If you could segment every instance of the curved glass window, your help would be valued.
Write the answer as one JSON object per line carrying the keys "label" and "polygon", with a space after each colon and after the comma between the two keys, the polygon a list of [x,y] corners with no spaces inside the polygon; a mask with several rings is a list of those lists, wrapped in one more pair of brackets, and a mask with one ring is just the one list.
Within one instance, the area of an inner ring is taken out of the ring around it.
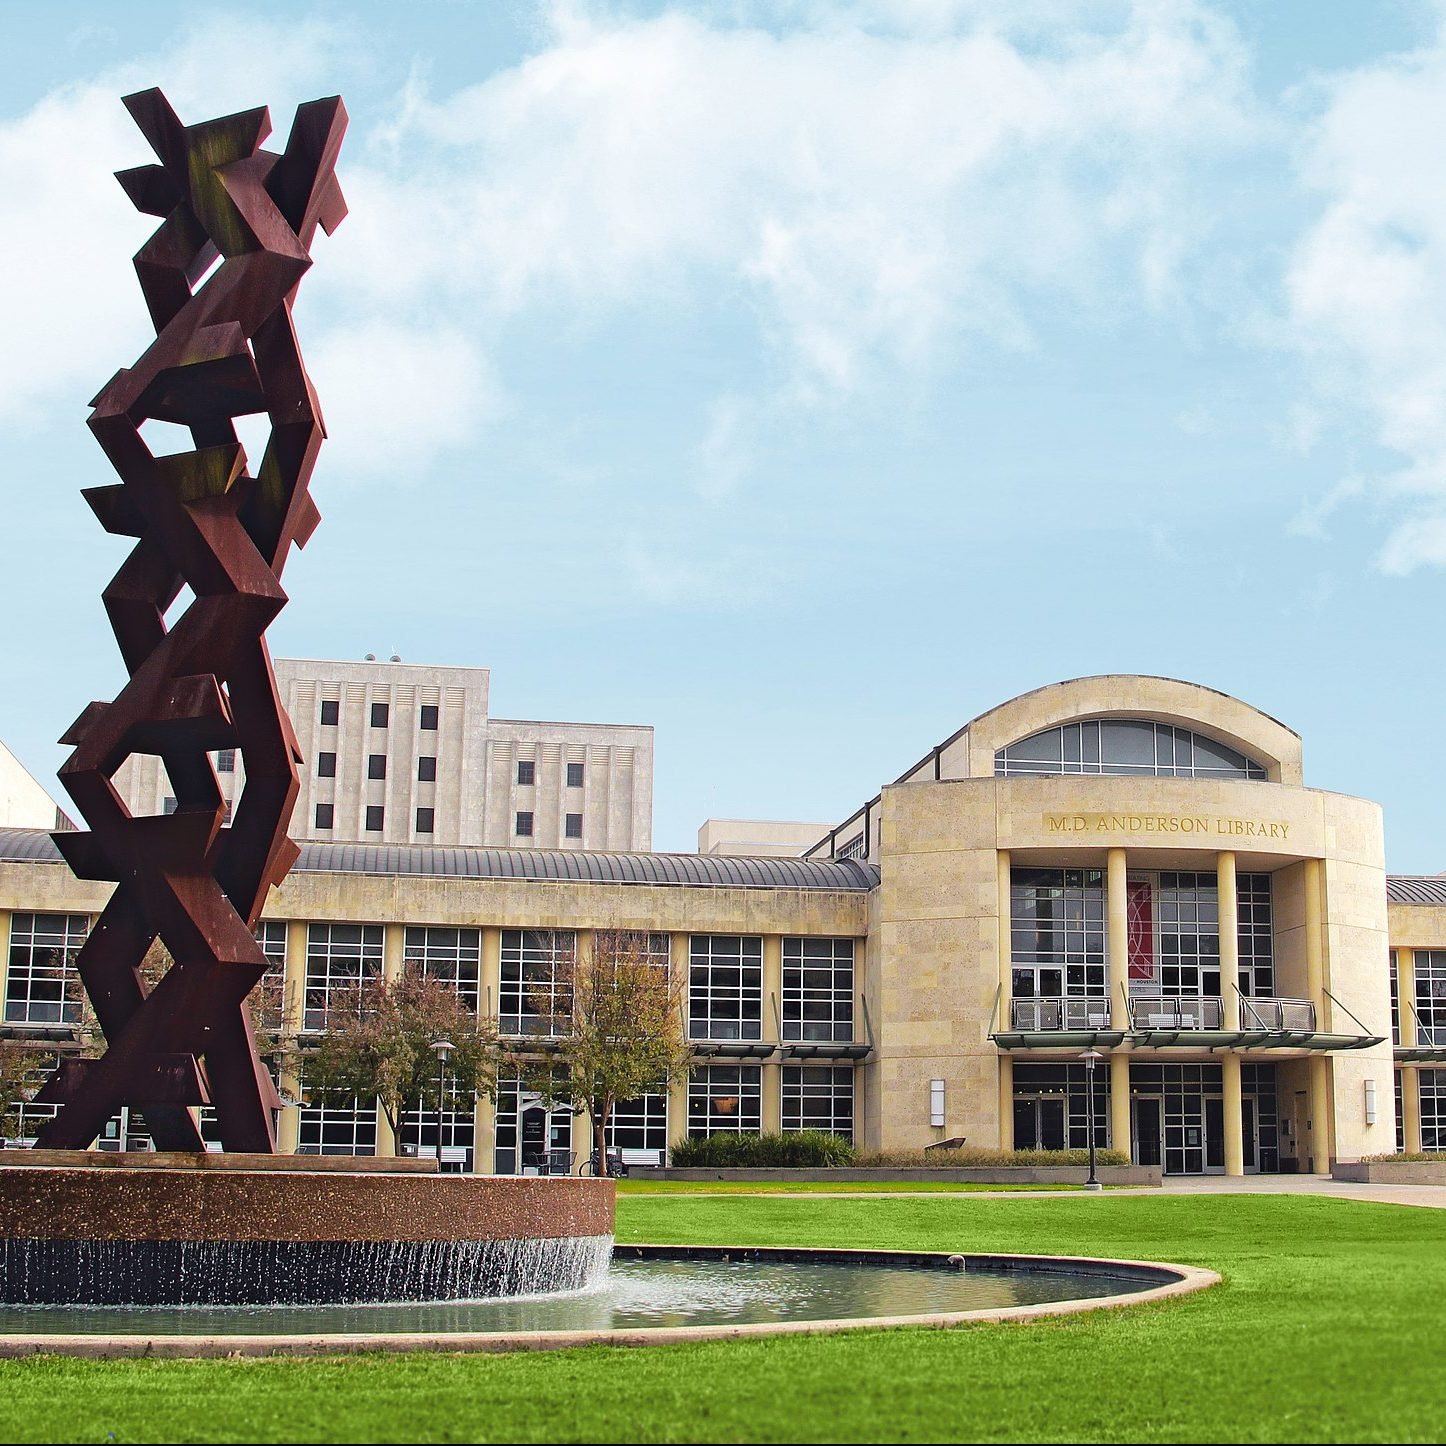
{"label": "curved glass window", "polygon": [[1177,726],[1144,720],[1104,719],[1072,723],[1042,731],[996,752],[995,776],[1081,774],[1143,775],[1266,780],[1266,768],[1224,744]]}

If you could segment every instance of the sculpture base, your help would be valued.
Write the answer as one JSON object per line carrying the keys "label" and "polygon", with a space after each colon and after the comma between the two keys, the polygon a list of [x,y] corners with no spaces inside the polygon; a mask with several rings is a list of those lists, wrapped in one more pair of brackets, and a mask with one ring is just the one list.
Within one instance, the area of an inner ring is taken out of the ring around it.
{"label": "sculpture base", "polygon": [[269,1168],[45,1165],[14,1168],[0,1156],[0,1301],[12,1304],[162,1305],[187,1304],[270,1305],[465,1299],[583,1289],[606,1273],[613,1231],[614,1189],[611,1180],[491,1177]]}

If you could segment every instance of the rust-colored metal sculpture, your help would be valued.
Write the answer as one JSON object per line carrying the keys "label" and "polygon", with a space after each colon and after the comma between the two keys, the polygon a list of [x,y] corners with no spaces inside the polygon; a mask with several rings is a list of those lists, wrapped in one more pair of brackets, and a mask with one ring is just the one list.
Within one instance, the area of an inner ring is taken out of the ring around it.
{"label": "rust-colored metal sculpture", "polygon": [[[115,892],[77,958],[77,967],[108,1045],[99,1060],[67,1060],[37,1098],[62,1107],[39,1134],[42,1147],[85,1149],[121,1105],[141,1108],[158,1149],[197,1151],[204,1146],[189,1106],[214,1103],[225,1150],[274,1151],[275,1087],[258,1057],[245,1000],[267,966],[252,933],[264,901],[297,857],[286,831],[298,791],[299,749],[276,688],[264,631],[287,601],[279,581],[291,544],[304,545],[320,518],[306,489],[325,432],[293,328],[291,310],[318,224],[330,234],[347,211],[333,170],[347,122],[339,97],[301,105],[283,153],[259,149],[271,128],[266,108],[184,127],[158,89],[124,100],[160,162],[117,174],[138,210],[165,219],[134,260],[157,340],[95,398],[89,425],[122,481],[83,494],[106,530],[138,540],[103,597],[130,679],[112,703],[92,703],[61,741],[75,747],[60,776],[91,831],[57,834],[56,843],[79,877],[117,881]],[[132,817],[111,780],[133,753],[159,754],[171,782],[177,810],[166,816]],[[237,747],[244,760],[245,786],[229,825],[209,751]],[[265,412],[272,428],[259,469],[251,470],[232,421]],[[194,449],[157,457],[141,434],[148,420],[187,426]],[[148,995],[138,968],[158,935],[175,961]],[[165,616],[186,588],[194,599],[169,629]]]}

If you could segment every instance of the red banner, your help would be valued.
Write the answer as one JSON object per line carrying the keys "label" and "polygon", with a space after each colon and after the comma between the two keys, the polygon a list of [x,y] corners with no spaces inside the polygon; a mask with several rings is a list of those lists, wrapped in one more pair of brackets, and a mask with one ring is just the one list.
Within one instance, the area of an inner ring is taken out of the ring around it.
{"label": "red banner", "polygon": [[1130,881],[1127,886],[1127,906],[1128,940],[1127,954],[1129,979],[1153,981],[1156,977],[1156,967],[1153,932],[1153,897],[1151,884],[1146,881]]}

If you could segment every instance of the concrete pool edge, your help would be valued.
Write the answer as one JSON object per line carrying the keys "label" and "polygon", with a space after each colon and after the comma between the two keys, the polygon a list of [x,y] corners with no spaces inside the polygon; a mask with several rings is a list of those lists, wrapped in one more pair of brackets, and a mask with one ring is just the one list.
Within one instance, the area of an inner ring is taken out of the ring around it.
{"label": "concrete pool edge", "polygon": [[1122,1294],[971,1311],[747,1324],[505,1332],[359,1333],[268,1335],[120,1335],[0,1334],[0,1360],[49,1355],[103,1359],[159,1359],[322,1356],[373,1353],[492,1353],[564,1349],[593,1345],[644,1346],[831,1333],[862,1329],[945,1328],[982,1323],[1022,1322],[1165,1300],[1202,1291],[1222,1282],[1222,1276],[1211,1270],[1168,1262],[991,1252],[940,1252],[744,1246],[655,1246],[627,1244],[617,1248],[633,1258],[839,1258],[897,1264],[909,1261],[946,1268],[959,1257],[995,1268],[1045,1272],[1053,1269],[1159,1280],[1159,1285]]}

